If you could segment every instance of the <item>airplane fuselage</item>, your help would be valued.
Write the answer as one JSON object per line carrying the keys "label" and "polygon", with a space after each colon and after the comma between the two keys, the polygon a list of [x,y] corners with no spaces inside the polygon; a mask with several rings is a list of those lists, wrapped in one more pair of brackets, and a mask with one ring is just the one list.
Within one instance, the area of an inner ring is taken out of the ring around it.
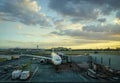
{"label": "airplane fuselage", "polygon": [[54,52],[52,52],[51,55],[52,59],[52,63],[55,65],[60,65],[62,61],[61,57],[57,54]]}

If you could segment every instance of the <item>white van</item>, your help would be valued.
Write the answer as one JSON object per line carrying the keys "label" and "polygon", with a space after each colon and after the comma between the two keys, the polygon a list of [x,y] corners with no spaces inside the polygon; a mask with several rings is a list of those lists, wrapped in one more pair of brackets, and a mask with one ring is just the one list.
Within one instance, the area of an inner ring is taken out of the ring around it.
{"label": "white van", "polygon": [[12,72],[12,79],[16,79],[20,77],[22,70],[16,70]]}
{"label": "white van", "polygon": [[29,78],[30,76],[30,71],[23,71],[21,74],[20,78],[21,80],[25,80]]}

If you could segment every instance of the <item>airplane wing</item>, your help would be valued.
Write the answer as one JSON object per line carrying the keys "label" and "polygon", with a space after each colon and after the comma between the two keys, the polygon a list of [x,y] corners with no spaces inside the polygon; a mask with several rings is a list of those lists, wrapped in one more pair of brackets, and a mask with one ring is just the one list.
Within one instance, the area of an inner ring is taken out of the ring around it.
{"label": "airplane wing", "polygon": [[42,56],[32,55],[26,54],[21,56],[26,56],[38,58],[51,60],[53,58],[49,57]]}

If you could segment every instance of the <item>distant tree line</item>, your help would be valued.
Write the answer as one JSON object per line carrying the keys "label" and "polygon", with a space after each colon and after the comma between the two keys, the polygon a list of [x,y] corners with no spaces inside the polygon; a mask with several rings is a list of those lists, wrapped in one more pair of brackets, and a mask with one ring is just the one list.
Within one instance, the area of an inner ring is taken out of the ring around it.
{"label": "distant tree line", "polygon": [[119,51],[120,53],[120,48],[112,49],[113,48],[99,49],[75,49],[60,47],[56,47],[58,48],[45,49],[29,49],[25,48],[27,49],[20,48],[16,48],[12,49],[14,48],[10,49],[0,49],[0,54],[7,54],[5,55],[10,54],[22,54],[20,53],[27,54],[32,54],[41,55],[46,54],[50,54],[50,52],[54,49],[54,51],[95,51],[93,52],[102,51]]}

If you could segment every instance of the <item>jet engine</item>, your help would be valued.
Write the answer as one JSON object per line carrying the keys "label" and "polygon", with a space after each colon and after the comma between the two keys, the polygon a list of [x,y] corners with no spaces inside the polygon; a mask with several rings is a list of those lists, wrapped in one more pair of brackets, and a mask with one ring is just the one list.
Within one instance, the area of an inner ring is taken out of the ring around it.
{"label": "jet engine", "polygon": [[39,62],[43,64],[48,62],[47,61],[46,59],[40,59],[40,61]]}

